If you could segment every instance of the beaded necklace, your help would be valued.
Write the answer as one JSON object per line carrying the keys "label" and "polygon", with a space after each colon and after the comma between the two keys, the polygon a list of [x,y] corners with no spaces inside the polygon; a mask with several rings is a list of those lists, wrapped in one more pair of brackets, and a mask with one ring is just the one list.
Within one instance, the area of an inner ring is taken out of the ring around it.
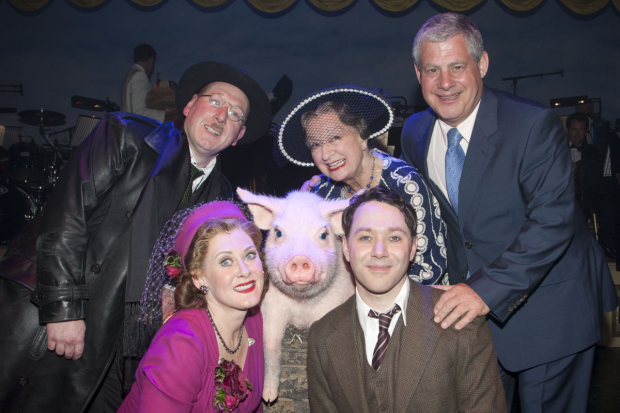
{"label": "beaded necklace", "polygon": [[[370,151],[373,159],[373,162],[372,167],[370,180],[366,187],[366,190],[370,189],[372,183],[374,178],[375,164],[375,159],[376,159],[373,151]],[[349,185],[345,184],[345,185],[347,188],[348,193],[352,193],[353,191],[351,187]]]}
{"label": "beaded necklace", "polygon": [[225,343],[218,330],[214,322],[209,310],[207,309],[208,316],[220,341],[223,346],[228,353],[232,355],[236,353],[240,347],[242,341],[244,324],[242,324],[239,330],[240,332],[240,337],[239,342],[237,346],[234,350],[230,350]]}

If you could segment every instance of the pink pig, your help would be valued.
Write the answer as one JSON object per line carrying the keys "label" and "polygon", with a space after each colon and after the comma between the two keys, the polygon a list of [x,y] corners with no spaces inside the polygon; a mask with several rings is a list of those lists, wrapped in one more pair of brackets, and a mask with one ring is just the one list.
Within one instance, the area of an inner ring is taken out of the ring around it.
{"label": "pink pig", "polygon": [[254,217],[254,221],[260,229],[270,230],[265,246],[265,265],[269,275],[270,285],[261,307],[264,325],[265,377],[263,395],[265,401],[272,402],[277,398],[279,389],[281,342],[287,327],[293,325],[298,329],[308,329],[312,323],[348,299],[355,291],[353,278],[344,262],[341,240],[336,236],[343,234],[341,221],[342,211],[349,205],[347,200],[324,201],[320,196],[306,192],[292,191],[284,199],[253,194],[238,187],[237,192],[242,200],[247,203]]}

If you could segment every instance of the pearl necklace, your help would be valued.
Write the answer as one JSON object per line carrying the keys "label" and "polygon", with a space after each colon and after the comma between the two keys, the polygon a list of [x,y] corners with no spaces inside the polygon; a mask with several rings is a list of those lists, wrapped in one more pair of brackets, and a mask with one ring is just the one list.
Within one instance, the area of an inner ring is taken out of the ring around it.
{"label": "pearl necklace", "polygon": [[[372,183],[374,178],[375,164],[375,159],[376,159],[373,151],[370,151],[371,155],[372,155],[373,161],[372,167],[370,180],[366,187],[366,190],[370,189]],[[345,185],[347,188],[348,193],[352,193],[353,191],[352,189],[349,185],[345,184]]]}
{"label": "pearl necklace", "polygon": [[207,309],[208,316],[221,343],[227,352],[232,355],[236,353],[239,349],[242,341],[244,324],[242,324],[239,330],[240,332],[240,337],[239,342],[235,350],[230,350],[225,343],[218,330],[214,322],[209,310]]}

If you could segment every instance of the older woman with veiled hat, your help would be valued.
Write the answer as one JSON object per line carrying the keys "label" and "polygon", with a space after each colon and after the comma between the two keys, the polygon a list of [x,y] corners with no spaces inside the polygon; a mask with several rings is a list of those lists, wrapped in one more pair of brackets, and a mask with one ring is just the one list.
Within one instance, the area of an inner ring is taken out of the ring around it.
{"label": "older woman with veiled hat", "polygon": [[[163,320],[163,325],[155,335],[136,372],[136,381],[118,412],[227,412],[233,410],[240,413],[262,412],[261,398],[264,372],[262,319],[258,305],[262,296],[264,277],[259,251],[262,238],[260,230],[233,203],[217,201],[177,213],[163,230],[154,251],[141,304],[142,313],[141,322],[158,328]],[[162,314],[162,294],[174,287],[175,312],[171,315]]]}
{"label": "older woman with veiled hat", "polygon": [[353,85],[347,85],[326,89],[312,94],[299,103],[284,120],[278,134],[278,144],[280,151],[289,161],[301,166],[316,166],[322,172],[320,182],[310,190],[326,199],[346,199],[358,192],[380,185],[391,189],[412,204],[418,217],[416,257],[408,272],[411,279],[422,284],[436,284],[442,281],[446,266],[445,225],[441,218],[439,207],[424,179],[414,167],[399,159],[371,147],[372,139],[387,132],[393,123],[391,104],[394,98],[382,89],[369,90]]}

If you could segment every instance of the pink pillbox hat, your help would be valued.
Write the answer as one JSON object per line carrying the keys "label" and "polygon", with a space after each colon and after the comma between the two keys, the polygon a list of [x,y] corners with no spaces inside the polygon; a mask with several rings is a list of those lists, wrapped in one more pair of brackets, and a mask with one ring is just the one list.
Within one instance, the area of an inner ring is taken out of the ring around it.
{"label": "pink pillbox hat", "polygon": [[233,203],[222,201],[214,201],[197,208],[184,222],[181,230],[175,239],[174,250],[180,255],[183,268],[186,269],[184,260],[188,249],[198,228],[206,221],[213,219],[236,219],[243,222],[248,221],[240,209]]}

